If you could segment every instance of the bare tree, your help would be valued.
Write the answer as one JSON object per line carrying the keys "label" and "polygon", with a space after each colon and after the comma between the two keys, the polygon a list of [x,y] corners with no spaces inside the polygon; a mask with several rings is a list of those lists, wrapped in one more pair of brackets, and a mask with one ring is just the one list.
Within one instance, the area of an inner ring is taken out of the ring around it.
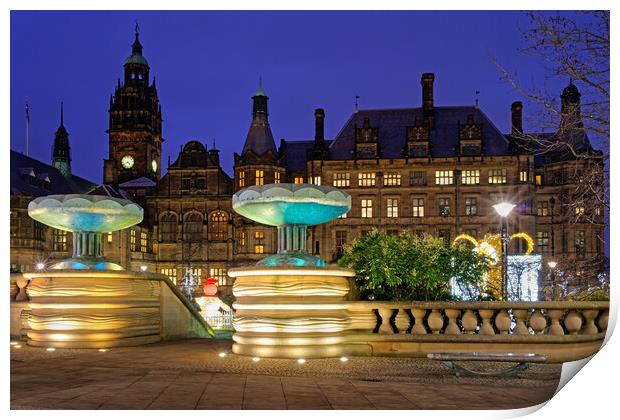
{"label": "bare tree", "polygon": [[[502,77],[531,104],[536,108],[536,133],[525,133],[521,130],[513,130],[512,136],[519,147],[528,152],[545,156],[545,162],[550,163],[570,160],[574,162],[564,182],[573,184],[560,204],[570,221],[600,223],[602,210],[609,207],[608,170],[610,127],[610,38],[609,11],[587,11],[583,12],[526,12],[527,26],[520,31],[527,44],[520,51],[525,54],[540,58],[545,68],[546,79],[542,86],[531,85],[527,86],[513,73],[494,59]],[[549,92],[546,83],[555,78],[562,78],[570,82],[559,99],[557,92]],[[602,145],[603,153],[590,147],[589,133]]]}

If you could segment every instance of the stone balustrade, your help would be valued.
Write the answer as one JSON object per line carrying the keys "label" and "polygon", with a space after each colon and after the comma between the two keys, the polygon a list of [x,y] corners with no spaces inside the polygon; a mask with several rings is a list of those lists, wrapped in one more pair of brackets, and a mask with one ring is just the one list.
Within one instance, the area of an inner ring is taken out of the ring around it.
{"label": "stone balustrade", "polygon": [[552,363],[579,359],[595,353],[601,346],[607,329],[609,310],[608,302],[380,302],[348,302],[347,312],[351,321],[347,333],[347,342],[357,345],[357,349],[363,353],[380,355],[402,353],[422,357],[431,352],[463,351],[525,352],[545,354]]}

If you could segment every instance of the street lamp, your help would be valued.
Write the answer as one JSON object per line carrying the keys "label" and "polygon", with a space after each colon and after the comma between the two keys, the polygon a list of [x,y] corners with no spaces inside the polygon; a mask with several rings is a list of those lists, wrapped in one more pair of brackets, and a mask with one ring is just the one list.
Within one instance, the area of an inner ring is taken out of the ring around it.
{"label": "street lamp", "polygon": [[548,261],[547,264],[550,269],[550,274],[549,272],[550,280],[550,284],[552,292],[552,299],[554,300],[558,300],[557,292],[556,294],[557,288],[555,282],[555,269],[557,265],[557,261]]}
{"label": "street lamp", "polygon": [[509,240],[507,233],[507,217],[516,205],[506,202],[502,202],[497,204],[493,205],[494,210],[496,211],[501,218],[501,241],[502,263],[502,294],[504,300],[508,300],[507,285],[508,244]]}
{"label": "street lamp", "polygon": [[147,271],[148,267],[145,265],[141,265],[140,268],[141,271],[143,272]]}

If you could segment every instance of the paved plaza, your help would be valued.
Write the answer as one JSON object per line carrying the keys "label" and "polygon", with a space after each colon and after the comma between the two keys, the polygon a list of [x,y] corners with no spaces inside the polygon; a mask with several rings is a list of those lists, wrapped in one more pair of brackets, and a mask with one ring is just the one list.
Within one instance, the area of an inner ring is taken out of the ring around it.
{"label": "paved plaza", "polygon": [[[250,358],[230,354],[231,340],[201,340],[197,339],[162,343],[140,347],[111,349],[105,352],[94,350],[57,350],[50,352],[23,344],[21,348],[11,348],[11,409],[500,409],[528,407],[545,401],[552,397],[560,377],[561,365],[537,365],[516,378],[458,378],[438,362],[422,359],[375,357],[351,357],[345,362],[335,359],[309,360],[300,365],[296,360],[266,359],[254,361]],[[483,369],[497,367],[490,363],[478,364],[469,363],[468,367]],[[218,357],[221,352],[227,352],[226,357]]]}

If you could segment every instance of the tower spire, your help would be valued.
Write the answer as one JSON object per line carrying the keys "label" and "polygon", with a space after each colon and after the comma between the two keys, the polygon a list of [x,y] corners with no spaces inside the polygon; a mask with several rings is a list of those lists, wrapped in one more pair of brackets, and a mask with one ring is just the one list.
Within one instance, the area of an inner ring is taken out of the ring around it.
{"label": "tower spire", "polygon": [[64,177],[71,177],[71,160],[68,133],[64,125],[64,104],[61,100],[60,120],[60,124],[55,134],[52,152],[52,165],[59,170]]}

